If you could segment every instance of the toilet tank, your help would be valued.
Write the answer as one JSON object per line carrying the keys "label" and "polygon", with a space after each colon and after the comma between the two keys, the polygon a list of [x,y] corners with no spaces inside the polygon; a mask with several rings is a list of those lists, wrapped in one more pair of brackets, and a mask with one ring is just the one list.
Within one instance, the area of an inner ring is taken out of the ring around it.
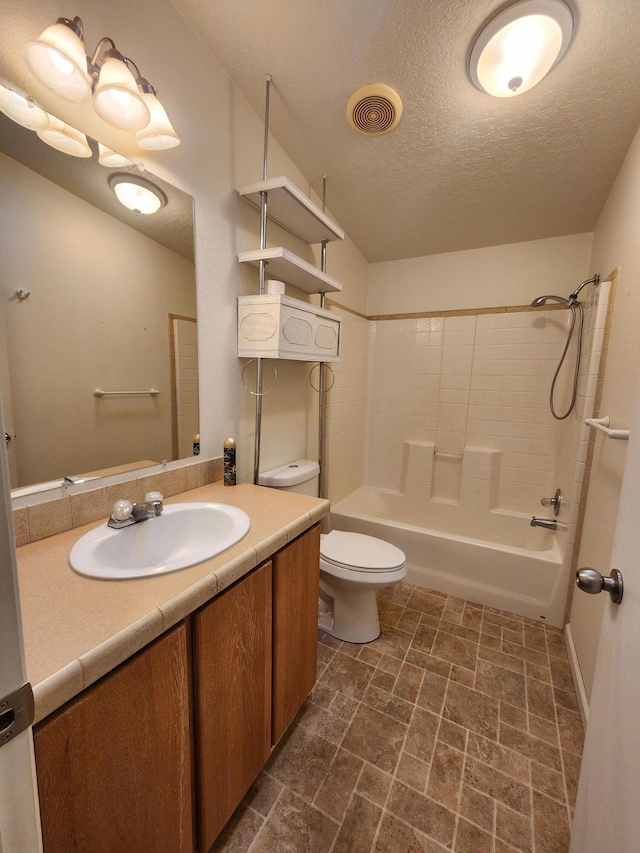
{"label": "toilet tank", "polygon": [[318,483],[319,467],[318,463],[308,460],[300,459],[292,462],[260,473],[258,479],[258,484],[290,492],[312,496],[317,496],[318,490]]}

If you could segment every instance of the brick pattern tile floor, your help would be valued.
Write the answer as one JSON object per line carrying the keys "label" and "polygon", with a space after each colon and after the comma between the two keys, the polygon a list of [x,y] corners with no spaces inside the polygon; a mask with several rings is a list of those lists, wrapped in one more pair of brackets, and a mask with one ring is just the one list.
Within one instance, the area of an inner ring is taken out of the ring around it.
{"label": "brick pattern tile floor", "polygon": [[317,682],[314,691],[212,849],[217,853],[496,853],[567,853],[583,742],[583,731],[561,631],[536,622],[403,583],[378,594],[382,634],[373,644],[351,645],[319,633]]}

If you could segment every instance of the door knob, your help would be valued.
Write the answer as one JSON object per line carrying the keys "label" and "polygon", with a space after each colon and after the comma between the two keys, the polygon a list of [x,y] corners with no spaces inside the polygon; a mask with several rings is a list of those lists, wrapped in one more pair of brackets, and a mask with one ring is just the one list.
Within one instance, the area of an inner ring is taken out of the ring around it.
{"label": "door knob", "polygon": [[596,594],[604,590],[609,593],[613,603],[620,604],[623,597],[623,578],[621,572],[613,568],[609,577],[604,577],[596,570],[589,568],[584,568],[576,571],[576,585],[582,590],[591,594]]}

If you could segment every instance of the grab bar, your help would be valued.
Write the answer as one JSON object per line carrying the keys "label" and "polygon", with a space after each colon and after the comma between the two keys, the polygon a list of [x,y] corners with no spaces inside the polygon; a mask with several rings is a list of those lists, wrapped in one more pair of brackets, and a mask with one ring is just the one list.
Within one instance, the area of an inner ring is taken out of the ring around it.
{"label": "grab bar", "polygon": [[100,398],[107,396],[135,396],[146,395],[155,396],[159,395],[160,391],[156,389],[152,388],[147,390],[108,390],[96,389],[92,392],[95,397]]}
{"label": "grab bar", "polygon": [[605,433],[609,438],[623,440],[629,440],[630,430],[618,429],[613,429],[609,428],[610,420],[609,416],[605,416],[600,418],[588,418],[584,420],[584,423]]}

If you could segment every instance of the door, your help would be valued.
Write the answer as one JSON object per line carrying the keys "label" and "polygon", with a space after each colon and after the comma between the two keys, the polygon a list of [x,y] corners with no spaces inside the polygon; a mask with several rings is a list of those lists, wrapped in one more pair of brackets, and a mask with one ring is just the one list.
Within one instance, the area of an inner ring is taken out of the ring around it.
{"label": "door", "polygon": [[637,724],[640,698],[640,390],[639,386],[631,430],[612,557],[612,566],[592,566],[606,576],[612,567],[621,570],[624,580],[624,595],[620,606],[607,601],[602,627],[572,835],[571,853],[630,853],[640,849],[640,728]]}
{"label": "door", "polygon": [[[31,729],[11,738],[0,746],[0,853],[21,853],[42,850],[40,838]],[[0,650],[0,700],[24,684],[25,678],[12,517],[7,455],[4,439],[0,443]],[[4,434],[1,399],[0,401],[0,434]],[[0,729],[4,729],[7,719],[0,717]],[[0,737],[0,744],[6,736],[5,731]]]}

